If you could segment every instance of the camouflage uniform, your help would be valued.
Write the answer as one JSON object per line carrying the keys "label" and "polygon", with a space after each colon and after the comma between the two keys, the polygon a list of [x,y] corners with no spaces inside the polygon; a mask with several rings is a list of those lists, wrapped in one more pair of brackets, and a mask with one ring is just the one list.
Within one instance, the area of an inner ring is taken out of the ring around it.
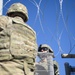
{"label": "camouflage uniform", "polygon": [[26,8],[23,4],[19,3],[15,3],[13,4],[12,4],[8,10],[7,15],[9,16],[0,16],[0,75],[34,75],[34,67],[36,52],[37,47],[36,40],[36,34],[34,30],[29,26],[25,23],[23,22],[26,22],[28,19],[28,13]]}
{"label": "camouflage uniform", "polygon": [[54,73],[55,75],[59,75],[59,65],[58,64],[55,60],[53,61],[54,65]]}
{"label": "camouflage uniform", "polygon": [[[41,54],[41,55],[38,54],[38,55],[41,60],[40,60],[41,61],[36,64],[36,67],[41,66],[44,67],[45,71],[43,74],[45,74],[46,73],[46,75],[50,74],[48,73],[48,60],[47,60],[47,56],[45,56]],[[42,48],[48,48],[48,51],[46,50],[44,50],[51,53],[53,53],[53,51],[50,46],[48,46],[47,44],[43,44],[39,46],[39,48],[38,48],[38,52],[42,52],[43,53],[41,50]],[[59,67],[58,67],[58,63],[55,60],[53,61],[53,66],[54,66],[54,75],[59,75]],[[44,59],[46,59],[47,61],[43,61]],[[36,68],[36,70],[39,70]],[[38,74],[41,75],[41,74]],[[46,57],[46,58],[45,58]],[[41,72],[40,73],[41,73]],[[47,72],[47,73],[46,72]]]}
{"label": "camouflage uniform", "polygon": [[[49,75],[48,70],[48,63],[43,61],[40,61],[40,62],[36,64],[36,67],[42,66],[43,68],[44,66],[43,70],[44,70],[43,73],[43,75]],[[59,68],[58,64],[55,60],[53,61],[54,67],[54,75],[59,75]],[[36,68],[36,70],[37,72],[38,68]],[[39,70],[42,71],[40,73],[43,71],[41,70],[40,68]],[[41,75],[42,74],[39,74],[37,75]]]}

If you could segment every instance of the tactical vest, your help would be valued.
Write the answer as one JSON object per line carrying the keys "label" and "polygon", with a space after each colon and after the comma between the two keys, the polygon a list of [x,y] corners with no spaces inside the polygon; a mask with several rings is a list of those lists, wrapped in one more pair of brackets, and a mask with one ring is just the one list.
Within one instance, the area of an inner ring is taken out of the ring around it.
{"label": "tactical vest", "polygon": [[12,60],[10,59],[15,58],[19,59],[17,58],[31,57],[35,57],[36,50],[35,49],[37,48],[36,41],[36,36],[35,32],[31,27],[24,23],[19,22],[13,18],[12,19],[8,17],[8,23],[6,24],[4,23],[3,25],[4,19],[1,19],[6,17],[1,17],[0,15],[0,22],[1,20],[0,29],[0,60]]}

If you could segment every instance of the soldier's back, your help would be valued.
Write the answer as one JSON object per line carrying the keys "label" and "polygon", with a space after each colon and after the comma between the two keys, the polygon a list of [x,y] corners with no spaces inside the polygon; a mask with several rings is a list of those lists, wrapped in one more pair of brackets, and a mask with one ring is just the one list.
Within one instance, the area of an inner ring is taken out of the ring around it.
{"label": "soldier's back", "polygon": [[[25,75],[24,66],[24,59],[27,60],[24,58],[29,57],[33,59],[35,56],[36,50],[35,50],[37,45],[36,44],[36,35],[33,29],[29,26],[26,26],[28,25],[20,22],[21,21],[16,20],[13,18],[5,16],[0,16],[0,75]],[[34,63],[33,61],[30,63]]]}

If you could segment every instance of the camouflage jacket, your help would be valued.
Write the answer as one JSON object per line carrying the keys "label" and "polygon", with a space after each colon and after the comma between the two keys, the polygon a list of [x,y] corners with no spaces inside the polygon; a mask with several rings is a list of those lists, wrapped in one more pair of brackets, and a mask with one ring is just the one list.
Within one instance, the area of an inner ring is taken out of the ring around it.
{"label": "camouflage jacket", "polygon": [[9,60],[13,58],[13,57],[16,58],[20,58],[29,57],[34,58],[36,54],[37,45],[36,42],[36,34],[34,30],[29,26],[25,23],[24,22],[20,22],[20,21],[10,17],[4,16],[0,16],[0,61],[3,60]]}

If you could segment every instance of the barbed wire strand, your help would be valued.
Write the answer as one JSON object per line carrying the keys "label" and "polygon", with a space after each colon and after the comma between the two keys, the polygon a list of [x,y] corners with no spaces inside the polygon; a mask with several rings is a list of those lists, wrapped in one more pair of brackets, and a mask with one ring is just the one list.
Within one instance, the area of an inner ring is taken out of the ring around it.
{"label": "barbed wire strand", "polygon": [[70,49],[68,54],[70,54],[73,49],[74,49],[75,45],[75,43],[71,49]]}
{"label": "barbed wire strand", "polygon": [[57,7],[56,9],[56,19],[57,17],[56,22],[56,33],[57,31],[56,35],[57,33],[56,41],[58,45],[58,51],[55,55],[55,57],[60,53],[63,51],[64,52],[61,47],[60,40],[63,32],[63,28],[60,34],[59,36],[59,27],[58,29],[59,25],[60,15],[61,17],[60,11],[58,15],[57,11]]}
{"label": "barbed wire strand", "polygon": [[61,37],[63,32],[63,29],[62,32],[60,34],[59,38],[57,39],[50,30],[48,27],[47,29],[52,36],[55,41],[57,42],[59,49],[57,53],[55,54],[55,58],[60,52],[64,52],[61,47],[60,42]]}
{"label": "barbed wire strand", "polygon": [[70,43],[70,47],[71,51],[68,52],[71,52],[73,48],[72,49],[72,45],[70,37],[72,37],[73,40],[75,40],[75,39],[71,33],[68,29],[68,28],[65,22],[63,14],[62,15],[62,16],[64,23],[66,30],[68,34],[68,36]]}
{"label": "barbed wire strand", "polygon": [[3,8],[12,0],[8,0],[3,6],[1,10],[0,8],[0,11],[4,9]]}
{"label": "barbed wire strand", "polygon": [[[43,32],[44,34],[44,31],[41,20],[40,16],[40,12],[41,10],[40,7],[42,0],[39,1],[39,5],[35,0],[33,0],[33,2],[30,0],[29,1],[37,7],[37,12],[34,24],[35,24],[35,23],[38,17],[39,19],[40,25]],[[41,12],[41,13],[42,13],[43,12]]]}
{"label": "barbed wire strand", "polygon": [[[61,14],[65,27],[68,34],[68,36],[70,43],[70,48],[69,53],[73,50],[74,46],[72,48],[72,45],[70,37],[72,37],[73,40],[75,40],[75,38],[71,32],[70,32],[64,19],[63,12],[62,13],[62,8],[60,6],[61,11],[60,9]],[[60,5],[63,5],[61,3],[60,1]]]}
{"label": "barbed wire strand", "polygon": [[59,37],[57,38],[58,50],[57,54],[55,54],[55,58],[59,53],[64,52],[62,49],[60,42],[63,31],[64,30],[62,30]]}
{"label": "barbed wire strand", "polygon": [[12,0],[8,0],[3,6],[4,7]]}
{"label": "barbed wire strand", "polygon": [[56,26],[57,30],[57,40],[54,35],[50,30],[49,28],[46,29],[50,32],[48,33],[51,33],[52,37],[53,40],[53,37],[56,42],[57,42],[59,49],[57,53],[54,55],[57,56],[61,51],[62,53],[62,49],[60,43],[61,36],[63,32],[63,29],[59,37],[58,36],[58,32],[59,34],[58,29],[58,25],[61,14],[60,13],[58,17],[57,15],[58,19],[56,19],[57,21],[57,28]]}
{"label": "barbed wire strand", "polygon": [[51,33],[50,28],[47,27],[48,32],[52,35],[52,40],[53,38],[56,42],[56,39],[52,32]]}
{"label": "barbed wire strand", "polygon": [[66,22],[68,21],[65,22],[63,13],[62,8],[62,6],[63,0],[59,0],[60,6],[60,11],[63,22],[65,26],[66,30],[67,31],[70,44],[70,51],[68,52],[71,52],[73,48],[72,49],[72,45],[71,41],[70,36],[73,38],[74,41],[75,39],[71,33],[68,29]]}
{"label": "barbed wire strand", "polygon": [[[72,47],[71,39],[68,33],[69,43],[70,41],[70,46],[69,53],[70,51],[70,50],[74,49]],[[68,24],[67,23],[68,19],[68,15],[65,22],[66,23],[66,27]],[[67,28],[68,28],[69,27],[67,27]]]}

